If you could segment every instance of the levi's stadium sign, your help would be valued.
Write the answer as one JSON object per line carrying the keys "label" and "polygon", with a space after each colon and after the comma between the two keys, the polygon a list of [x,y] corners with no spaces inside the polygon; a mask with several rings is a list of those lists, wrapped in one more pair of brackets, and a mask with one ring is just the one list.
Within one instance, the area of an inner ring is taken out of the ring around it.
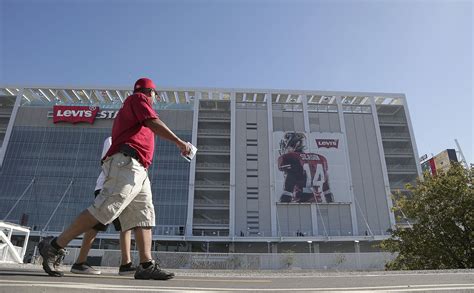
{"label": "levi's stadium sign", "polygon": [[54,123],[63,122],[74,123],[72,124],[83,122],[93,124],[96,118],[99,119],[113,119],[117,116],[118,110],[106,110],[100,111],[99,107],[91,106],[63,106],[55,105],[53,107],[53,111],[52,115]]}
{"label": "levi's stadium sign", "polygon": [[337,150],[339,143],[339,139],[316,139],[316,143],[318,148],[336,148]]}

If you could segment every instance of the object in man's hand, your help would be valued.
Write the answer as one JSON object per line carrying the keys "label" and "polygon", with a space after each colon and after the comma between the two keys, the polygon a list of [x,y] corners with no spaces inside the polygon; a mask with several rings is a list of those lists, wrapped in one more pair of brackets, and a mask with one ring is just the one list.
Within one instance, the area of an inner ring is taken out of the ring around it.
{"label": "object in man's hand", "polygon": [[181,156],[189,162],[195,157],[197,150],[197,148],[193,145],[190,143],[189,143],[191,147],[191,149],[189,153],[185,155],[184,156],[181,152]]}

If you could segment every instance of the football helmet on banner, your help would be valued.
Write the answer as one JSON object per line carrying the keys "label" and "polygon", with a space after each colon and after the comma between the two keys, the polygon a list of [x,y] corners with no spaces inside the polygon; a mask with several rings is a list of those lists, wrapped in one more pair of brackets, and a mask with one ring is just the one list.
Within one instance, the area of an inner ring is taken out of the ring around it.
{"label": "football helmet on banner", "polygon": [[305,148],[305,143],[306,137],[304,133],[292,132],[286,132],[280,142],[280,155],[282,155],[289,152],[303,152]]}

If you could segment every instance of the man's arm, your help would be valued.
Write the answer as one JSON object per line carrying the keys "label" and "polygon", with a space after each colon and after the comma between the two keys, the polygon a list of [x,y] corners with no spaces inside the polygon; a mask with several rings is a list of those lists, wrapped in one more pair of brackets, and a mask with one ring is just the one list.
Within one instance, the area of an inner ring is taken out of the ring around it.
{"label": "man's arm", "polygon": [[182,153],[187,154],[191,151],[191,149],[190,145],[182,140],[173,133],[167,126],[164,122],[159,119],[155,118],[153,119],[148,119],[144,121],[144,125],[149,128],[157,135],[174,143],[175,143]]}

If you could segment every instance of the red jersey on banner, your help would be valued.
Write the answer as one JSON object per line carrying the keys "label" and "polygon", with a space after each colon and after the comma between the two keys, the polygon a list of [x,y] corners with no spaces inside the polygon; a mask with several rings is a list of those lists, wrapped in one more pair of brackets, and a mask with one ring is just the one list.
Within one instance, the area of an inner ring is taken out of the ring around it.
{"label": "red jersey on banner", "polygon": [[326,202],[333,202],[334,199],[329,187],[328,172],[328,164],[325,157],[314,153],[294,152],[290,152],[280,156],[278,160],[278,168],[285,173],[284,186],[284,192],[279,200],[282,202],[316,202],[323,203],[322,194]]}

